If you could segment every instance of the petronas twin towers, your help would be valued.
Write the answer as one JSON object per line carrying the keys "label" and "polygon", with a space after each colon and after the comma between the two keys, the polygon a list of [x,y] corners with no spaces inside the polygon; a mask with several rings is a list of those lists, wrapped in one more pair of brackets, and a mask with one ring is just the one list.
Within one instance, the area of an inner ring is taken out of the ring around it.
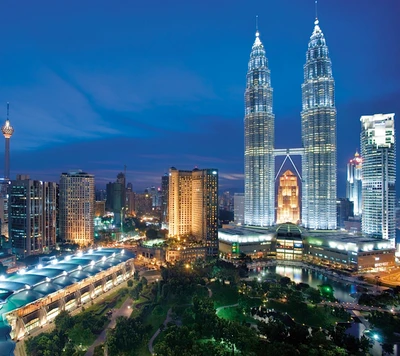
{"label": "petronas twin towers", "polygon": [[[302,156],[302,226],[311,229],[336,229],[336,191],[337,169],[336,146],[336,110],[334,102],[334,80],[332,74],[331,62],[325,40],[317,18],[308,46],[304,68],[304,82],[302,86],[302,148],[285,150],[287,155],[294,153]],[[272,226],[275,222],[275,156],[282,154],[282,150],[275,150],[274,145],[274,118],[272,100],[273,91],[270,78],[270,73],[264,47],[261,42],[257,30],[255,41],[252,48],[248,67],[245,98],[245,224],[256,226]]]}

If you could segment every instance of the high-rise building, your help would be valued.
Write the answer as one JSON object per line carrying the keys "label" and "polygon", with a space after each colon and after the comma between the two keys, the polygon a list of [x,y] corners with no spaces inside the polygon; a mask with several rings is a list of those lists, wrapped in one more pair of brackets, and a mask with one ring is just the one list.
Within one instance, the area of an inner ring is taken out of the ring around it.
{"label": "high-rise building", "polygon": [[394,118],[395,113],[389,114],[378,114],[367,116],[361,116],[361,154],[363,158],[362,171],[362,195],[363,199],[362,218],[362,230],[363,234],[378,238],[389,240],[394,244],[396,223],[395,209],[396,197],[395,187],[396,175],[396,152]]}
{"label": "high-rise building", "polygon": [[350,160],[347,166],[347,177],[346,192],[346,196],[353,204],[354,215],[359,217],[362,213],[362,159],[357,151],[354,158]]}
{"label": "high-rise building", "polygon": [[259,226],[270,226],[274,224],[275,220],[275,181],[274,173],[275,169],[274,158],[274,116],[272,108],[272,100],[273,90],[271,86],[270,73],[264,47],[260,40],[259,33],[257,29],[255,41],[253,45],[248,66],[245,95],[245,117],[244,121],[245,139],[245,224]]}
{"label": "high-rise building", "polygon": [[336,112],[334,96],[334,82],[330,57],[324,36],[320,28],[318,19],[316,19],[314,29],[309,41],[304,68],[304,82],[302,86],[302,141],[304,150],[302,176],[303,180],[302,191],[302,223],[304,227],[311,229],[336,229],[337,162],[336,151]]}
{"label": "high-rise building", "polygon": [[152,214],[153,210],[152,205],[152,198],[147,189],[142,193],[135,193],[134,198],[134,202],[136,215],[143,216],[143,215]]}
{"label": "high-rise building", "polygon": [[95,201],[94,184],[94,175],[79,171],[77,172],[62,173],[60,178],[59,195],[60,215],[59,219],[60,225],[60,236],[62,240],[67,242],[76,243],[82,246],[86,246],[93,243],[94,235],[94,205]]}
{"label": "high-rise building", "polygon": [[279,180],[278,194],[277,203],[277,224],[287,223],[291,223],[298,224],[300,220],[299,192],[298,178],[294,173],[289,170],[283,173]]}
{"label": "high-rise building", "polygon": [[135,194],[133,191],[132,183],[128,182],[130,183],[127,183],[126,192],[126,209],[127,215],[131,216],[135,216],[136,215],[135,198]]}
{"label": "high-rise building", "polygon": [[161,219],[162,223],[168,223],[168,204],[169,184],[169,177],[168,173],[166,173],[162,176],[161,183]]}
{"label": "high-rise building", "polygon": [[218,256],[218,171],[215,169],[195,169],[192,171],[179,171],[172,166],[169,173],[169,236],[178,238],[182,236],[192,235],[197,239],[202,241],[207,250],[207,256]]}
{"label": "high-rise building", "polygon": [[14,132],[14,128],[11,125],[9,119],[9,103],[7,103],[7,118],[5,123],[1,129],[5,139],[5,160],[4,158],[5,165],[4,174],[4,178],[6,181],[9,180],[10,176],[10,139]]}
{"label": "high-rise building", "polygon": [[38,181],[32,180],[26,175],[18,175],[16,180],[11,180],[9,202],[9,236],[13,253],[19,258],[24,258],[30,255],[43,253],[48,251],[55,247],[56,237],[56,196],[57,192],[56,183]]}
{"label": "high-rise building", "polygon": [[[337,224],[338,228],[345,228],[347,224],[347,226],[351,226],[350,222],[349,224],[350,219],[354,217],[354,203],[347,198],[338,198],[337,201]],[[353,218],[352,221],[354,222]]]}
{"label": "high-rise building", "polygon": [[244,194],[242,193],[235,193],[234,196],[234,223],[237,225],[243,225],[244,223],[244,209],[245,201]]}

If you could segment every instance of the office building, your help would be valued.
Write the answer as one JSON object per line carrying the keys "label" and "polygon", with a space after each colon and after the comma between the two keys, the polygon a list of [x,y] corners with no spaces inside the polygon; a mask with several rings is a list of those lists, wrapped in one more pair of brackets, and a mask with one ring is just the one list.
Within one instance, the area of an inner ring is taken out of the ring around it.
{"label": "office building", "polygon": [[168,173],[166,173],[162,176],[161,183],[161,222],[165,224],[169,223],[168,222],[168,205],[169,185],[169,177]]}
{"label": "office building", "polygon": [[311,229],[336,229],[337,160],[336,153],[336,113],[334,93],[335,85],[332,73],[332,67],[325,38],[320,28],[318,19],[316,19],[314,29],[309,41],[304,68],[304,82],[302,86],[302,139],[304,151],[303,158],[302,213],[302,223],[304,227]]}
{"label": "office building", "polygon": [[234,224],[239,225],[244,225],[244,217],[245,205],[245,201],[244,194],[242,193],[235,193],[234,196]]}
{"label": "office building", "polygon": [[349,219],[354,217],[354,203],[347,198],[338,198],[337,201],[337,224],[338,228],[345,228],[351,224],[347,223],[351,220]]}
{"label": "office building", "polygon": [[4,236],[7,240],[9,236],[8,217],[8,199],[9,199],[7,195],[3,196],[4,195],[0,194],[0,216],[1,232],[1,236]]}
{"label": "office building", "polygon": [[95,217],[100,217],[100,218],[104,216],[105,214],[105,201],[95,201]]}
{"label": "office building", "polygon": [[94,187],[94,175],[89,174],[81,171],[76,172],[62,173],[60,178],[59,195],[60,215],[59,219],[60,225],[60,236],[63,241],[74,243],[84,246],[92,245],[94,237],[94,204],[95,200]]}
{"label": "office building", "polygon": [[126,212],[128,216],[134,216],[136,215],[135,200],[135,193],[133,192],[132,183],[127,183],[126,192]]}
{"label": "office building", "polygon": [[381,239],[390,240],[394,247],[396,222],[395,208],[396,198],[395,186],[396,178],[396,152],[394,118],[394,113],[389,114],[378,114],[366,116],[361,116],[361,154],[363,158],[362,171],[362,195],[363,199],[362,218],[362,231],[365,235]]}
{"label": "office building", "polygon": [[362,213],[362,159],[358,152],[356,152],[354,158],[350,159],[349,163],[347,165],[347,176],[346,193],[346,197],[353,203],[354,209],[354,215],[359,217]]}
{"label": "office building", "polygon": [[192,236],[201,241],[207,248],[207,256],[218,256],[218,250],[218,171],[215,169],[195,169],[192,171],[180,171],[173,167],[169,170],[169,210],[168,214],[169,218],[169,236],[176,238]]}
{"label": "office building", "polygon": [[299,188],[297,176],[289,170],[286,170],[279,179],[278,195],[277,200],[277,224],[285,223],[289,222],[290,223],[298,224],[300,220],[299,192]]}
{"label": "office building", "polygon": [[57,192],[56,183],[32,180],[26,175],[18,175],[16,180],[11,180],[8,213],[9,211],[9,239],[11,242],[12,252],[19,258],[24,258],[30,255],[48,252],[55,247],[56,237],[56,196]]}
{"label": "office building", "polygon": [[146,189],[143,193],[135,193],[134,197],[135,201],[135,209],[136,215],[140,216],[140,217],[144,215],[149,215],[153,213],[152,202],[152,198],[151,196]]}
{"label": "office building", "polygon": [[274,174],[275,170],[274,157],[274,116],[272,108],[272,100],[273,90],[271,86],[270,73],[264,47],[260,40],[260,36],[257,29],[255,41],[253,45],[248,66],[245,95],[245,117],[244,121],[245,143],[245,224],[257,226],[270,226],[274,224],[275,220],[275,179]]}

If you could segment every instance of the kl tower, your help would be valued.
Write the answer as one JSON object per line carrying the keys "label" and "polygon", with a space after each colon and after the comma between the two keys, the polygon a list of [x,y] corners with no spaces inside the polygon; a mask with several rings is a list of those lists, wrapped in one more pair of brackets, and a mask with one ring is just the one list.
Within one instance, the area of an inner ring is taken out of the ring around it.
{"label": "kl tower", "polygon": [[14,128],[10,125],[9,118],[9,103],[7,103],[7,117],[5,123],[1,129],[2,132],[5,138],[5,156],[4,177],[4,181],[8,182],[10,178],[10,139],[14,132]]}

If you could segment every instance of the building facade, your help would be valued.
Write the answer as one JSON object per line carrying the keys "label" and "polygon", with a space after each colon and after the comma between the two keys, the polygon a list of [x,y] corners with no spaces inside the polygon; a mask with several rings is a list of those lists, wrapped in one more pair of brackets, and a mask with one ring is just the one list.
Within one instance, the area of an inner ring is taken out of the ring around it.
{"label": "building facade", "polygon": [[179,238],[183,236],[193,236],[202,242],[207,248],[207,256],[218,256],[218,171],[215,169],[195,169],[192,171],[180,171],[173,167],[169,171],[169,210],[168,214],[169,218],[169,236]]}
{"label": "building facade", "polygon": [[395,239],[396,217],[395,209],[396,197],[395,185],[396,179],[396,151],[394,118],[394,114],[376,114],[361,117],[361,154],[363,158],[362,173],[362,194],[363,198],[362,219],[362,231],[365,235],[381,239],[390,240],[394,244]]}
{"label": "building facade", "polygon": [[9,238],[11,242],[12,252],[19,258],[24,258],[30,255],[43,253],[48,251],[55,247],[56,237],[56,196],[57,192],[56,183],[38,181],[29,179],[29,176],[18,175],[16,180],[11,180],[8,212],[9,210]]}
{"label": "building facade", "polygon": [[60,226],[60,236],[63,241],[74,243],[84,246],[92,244],[94,237],[94,206],[95,202],[94,179],[94,175],[80,171],[76,172],[62,173],[60,179],[60,184],[59,188],[60,192],[59,204],[60,214],[59,218]]}
{"label": "building facade", "polygon": [[353,204],[353,210],[355,216],[360,216],[362,213],[362,159],[358,152],[356,152],[354,158],[350,160],[347,166],[346,196]]}
{"label": "building facade", "polygon": [[274,155],[274,116],[272,108],[273,90],[271,86],[270,73],[264,47],[260,40],[259,33],[257,30],[255,41],[253,45],[248,66],[245,95],[245,116],[244,120],[245,144],[245,224],[257,226],[270,226],[274,224],[275,220],[275,180],[274,174],[275,170]]}
{"label": "building facade", "polygon": [[299,192],[299,188],[297,176],[289,170],[285,171],[279,179],[278,195],[277,200],[277,218],[276,222],[279,224],[288,222],[298,224],[300,220]]}
{"label": "building facade", "polygon": [[336,113],[334,93],[335,84],[332,74],[332,68],[327,45],[317,18],[308,46],[304,68],[304,82],[302,86],[302,139],[304,151],[302,173],[303,177],[302,194],[302,223],[304,227],[311,229],[336,229],[336,210],[337,176],[336,135]]}
{"label": "building facade", "polygon": [[245,202],[245,198],[243,193],[235,193],[234,196],[234,223],[237,225],[244,225],[244,220]]}
{"label": "building facade", "polygon": [[165,224],[169,223],[168,222],[168,206],[169,186],[169,177],[168,173],[166,173],[162,176],[161,183],[161,222]]}

